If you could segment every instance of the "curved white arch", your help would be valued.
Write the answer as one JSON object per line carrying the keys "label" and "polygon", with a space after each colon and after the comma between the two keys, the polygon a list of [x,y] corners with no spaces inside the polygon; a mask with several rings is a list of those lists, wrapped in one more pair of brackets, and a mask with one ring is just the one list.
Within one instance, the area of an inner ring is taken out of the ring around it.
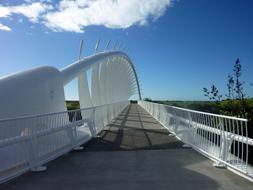
{"label": "curved white arch", "polygon": [[[109,52],[105,52],[96,54],[92,56],[87,57],[77,61],[70,65],[60,70],[63,77],[63,81],[64,85],[68,84],[72,80],[78,77],[78,87],[80,103],[81,108],[101,105],[129,99],[133,94],[138,93],[139,99],[141,99],[140,87],[137,75],[133,64],[131,60],[128,55],[122,52],[118,51],[113,51]],[[91,92],[89,92],[87,77],[87,70],[92,69],[92,73]]]}

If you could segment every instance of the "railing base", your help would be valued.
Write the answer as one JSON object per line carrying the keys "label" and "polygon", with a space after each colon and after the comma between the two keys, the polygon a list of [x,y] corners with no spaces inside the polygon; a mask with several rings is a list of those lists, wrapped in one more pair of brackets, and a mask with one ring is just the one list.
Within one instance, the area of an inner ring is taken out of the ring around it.
{"label": "railing base", "polygon": [[84,149],[84,147],[80,146],[73,148],[74,151],[80,151]]}
{"label": "railing base", "polygon": [[47,167],[45,166],[39,166],[32,168],[31,171],[34,172],[42,172],[47,170]]}
{"label": "railing base", "polygon": [[183,144],[182,147],[185,148],[191,148],[191,145],[187,144]]}
{"label": "railing base", "polygon": [[[233,117],[197,111],[181,108],[142,101],[138,101],[138,104],[154,117],[159,123],[169,130],[176,134],[177,139],[183,142],[191,142],[192,148],[215,162],[213,165],[214,167],[228,169],[241,176],[253,182],[253,167],[248,164],[248,161],[243,160],[242,158],[248,158],[248,151],[243,146],[236,148],[238,153],[237,155],[232,154],[231,151],[233,142],[241,143],[248,146],[253,144],[253,139],[248,137],[247,132],[247,119]],[[236,163],[230,161],[230,156],[238,161],[241,166],[238,166],[238,162]],[[169,137],[175,135],[171,134],[168,134]],[[186,148],[186,145],[182,146]]]}
{"label": "railing base", "polygon": [[213,165],[214,167],[224,169],[228,167],[223,163],[221,162],[214,162]]}

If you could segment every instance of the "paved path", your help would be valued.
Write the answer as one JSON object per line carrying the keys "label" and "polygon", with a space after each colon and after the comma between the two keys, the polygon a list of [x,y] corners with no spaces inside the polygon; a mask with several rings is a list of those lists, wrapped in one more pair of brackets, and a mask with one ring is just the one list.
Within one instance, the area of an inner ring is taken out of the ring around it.
{"label": "paved path", "polygon": [[176,139],[168,136],[168,132],[155,120],[145,111],[138,105],[132,104],[126,108],[120,116],[100,134],[101,137],[92,140],[85,145],[84,151],[78,152],[72,152],[57,159],[49,163],[47,172],[38,173],[28,173],[10,182],[0,186],[0,190],[17,190],[21,189],[34,190],[54,190],[52,189],[63,190],[104,189],[112,190],[137,189],[149,190],[153,189],[192,190],[206,190],[225,189],[229,190],[248,189],[253,189],[253,184],[227,170],[214,168],[212,162],[193,150],[188,148],[182,148],[182,143]]}

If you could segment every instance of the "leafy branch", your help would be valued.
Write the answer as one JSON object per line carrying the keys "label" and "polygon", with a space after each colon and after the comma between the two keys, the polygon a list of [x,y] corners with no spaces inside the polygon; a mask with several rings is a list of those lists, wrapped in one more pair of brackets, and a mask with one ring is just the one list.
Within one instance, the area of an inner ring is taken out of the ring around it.
{"label": "leafy branch", "polygon": [[224,95],[229,99],[234,99],[234,88],[235,82],[233,76],[229,74],[228,77],[227,90],[228,88],[228,94]]}
{"label": "leafy branch", "polygon": [[[243,86],[245,83],[246,82],[242,82],[240,76],[241,78],[242,72],[242,66],[239,59],[238,58],[235,62],[233,69],[233,75],[229,74],[227,80],[227,87],[228,93],[224,95],[230,100],[234,100],[235,98],[244,101],[246,96],[243,91]],[[211,86],[210,92],[207,88],[203,88],[204,94],[204,96],[208,97],[211,100],[217,101],[221,101],[222,95],[220,95],[218,90],[216,86],[213,83]]]}
{"label": "leafy branch", "polygon": [[204,94],[204,96],[208,97],[209,99],[214,101],[219,102],[221,100],[222,96],[223,95],[220,95],[218,90],[216,86],[213,84],[211,86],[210,92],[207,88],[203,88]]}
{"label": "leafy branch", "polygon": [[240,61],[238,58],[235,63],[233,71],[234,71],[235,83],[234,91],[235,91],[237,95],[236,98],[242,100],[244,100],[246,95],[243,92],[243,86],[245,82],[241,82],[240,78],[242,74],[242,67],[240,63]]}

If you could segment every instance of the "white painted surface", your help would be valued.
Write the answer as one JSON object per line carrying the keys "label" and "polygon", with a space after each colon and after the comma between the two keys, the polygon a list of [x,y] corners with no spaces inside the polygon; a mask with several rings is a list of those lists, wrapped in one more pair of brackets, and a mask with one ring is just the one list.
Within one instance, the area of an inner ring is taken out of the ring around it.
{"label": "white painted surface", "polygon": [[56,69],[52,67],[41,67],[11,75],[0,79],[0,103],[1,107],[0,112],[0,119],[7,118],[13,118],[21,116],[30,115],[34,115],[48,113],[58,112],[62,111],[66,111],[65,98],[64,96],[63,81],[61,73]]}
{"label": "white painted surface", "polygon": [[79,99],[80,107],[83,108],[91,107],[93,106],[90,94],[88,83],[87,76],[87,72],[85,71],[79,75],[78,80],[78,87]]}

